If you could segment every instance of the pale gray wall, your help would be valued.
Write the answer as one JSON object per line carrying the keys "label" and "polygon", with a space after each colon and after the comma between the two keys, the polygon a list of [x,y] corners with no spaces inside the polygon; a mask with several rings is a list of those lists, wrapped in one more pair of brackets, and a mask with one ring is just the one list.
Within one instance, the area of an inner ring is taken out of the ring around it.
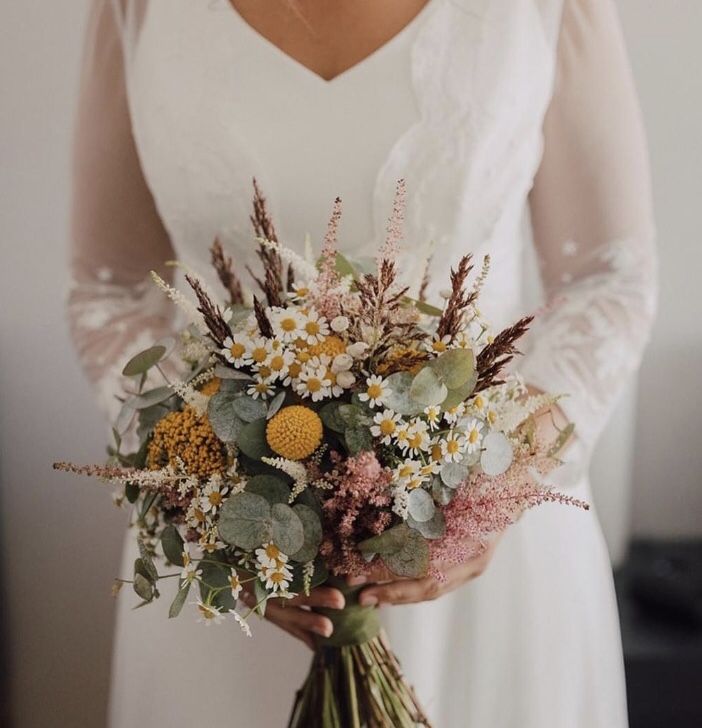
{"label": "pale gray wall", "polygon": [[[118,564],[123,520],[109,505],[109,495],[94,484],[55,475],[48,468],[53,459],[67,457],[87,462],[101,459],[104,428],[92,405],[69,344],[60,306],[66,282],[65,252],[69,143],[86,0],[54,3],[38,0],[4,0],[0,6],[0,317],[0,460],[3,555],[13,651],[11,679],[15,700],[16,728],[98,728],[102,726],[107,687],[113,606],[108,587]],[[662,276],[661,313],[642,373],[636,430],[632,521],[635,534],[702,535],[702,458],[698,371],[702,362],[701,289],[702,253],[700,204],[702,157],[702,88],[699,31],[702,26],[702,1],[692,0],[619,0],[649,131],[655,175]],[[616,492],[605,474],[599,475],[598,500],[613,533],[627,522],[627,495]]]}

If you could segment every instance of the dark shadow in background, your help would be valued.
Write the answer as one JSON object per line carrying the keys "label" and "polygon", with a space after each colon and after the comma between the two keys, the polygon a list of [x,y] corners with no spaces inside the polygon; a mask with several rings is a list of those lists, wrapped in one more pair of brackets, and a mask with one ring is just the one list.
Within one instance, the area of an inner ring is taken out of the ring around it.
{"label": "dark shadow in background", "polygon": [[630,728],[702,728],[702,540],[683,542],[638,541],[633,543],[626,563],[615,576],[619,603],[626,669]]}

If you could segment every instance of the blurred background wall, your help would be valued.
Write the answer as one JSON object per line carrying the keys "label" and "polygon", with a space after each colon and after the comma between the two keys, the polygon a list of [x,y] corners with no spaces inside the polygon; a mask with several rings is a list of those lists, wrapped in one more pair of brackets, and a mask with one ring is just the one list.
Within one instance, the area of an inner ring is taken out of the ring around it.
{"label": "blurred background wall", "polygon": [[[13,703],[14,728],[98,728],[103,725],[108,683],[113,605],[109,592],[111,576],[116,573],[124,521],[109,506],[109,495],[94,484],[52,474],[49,463],[65,456],[88,463],[102,458],[105,428],[94,408],[69,343],[61,305],[67,281],[65,262],[70,138],[83,27],[88,1],[3,0],[0,7],[0,490],[2,565],[1,606],[12,648],[8,681]],[[620,559],[630,534],[672,537],[702,535],[702,457],[699,371],[702,367],[702,285],[702,215],[699,208],[702,189],[702,43],[702,2],[698,0],[618,0],[648,129],[654,174],[662,279],[660,314],[639,380],[624,399],[611,426],[618,433],[594,470],[597,503],[614,557]]]}

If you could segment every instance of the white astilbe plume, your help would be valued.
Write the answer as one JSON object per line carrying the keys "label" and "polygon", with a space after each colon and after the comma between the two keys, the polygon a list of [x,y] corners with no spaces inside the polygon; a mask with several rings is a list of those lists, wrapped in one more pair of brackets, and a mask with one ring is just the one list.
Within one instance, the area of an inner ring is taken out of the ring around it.
{"label": "white astilbe plume", "polygon": [[174,392],[186,402],[196,413],[200,417],[206,414],[209,400],[209,397],[199,392],[191,383],[177,382],[170,385]]}
{"label": "white astilbe plume", "polygon": [[303,590],[306,596],[309,596],[311,588],[312,579],[314,575],[315,571],[315,565],[314,561],[309,561],[304,564],[302,569],[303,585]]}
{"label": "white astilbe plume", "polygon": [[195,325],[201,333],[207,334],[207,327],[203,318],[194,303],[187,298],[183,293],[166,282],[155,271],[151,271],[150,275],[155,284],[184,312],[187,317],[189,322]]}
{"label": "white astilbe plume", "polygon": [[297,496],[305,490],[309,484],[309,480],[306,468],[303,464],[295,461],[280,457],[273,458],[269,457],[262,457],[263,462],[280,470],[293,478],[294,482],[289,501],[291,503],[295,500]]}
{"label": "white astilbe plume", "polygon": [[550,407],[558,401],[561,397],[545,393],[532,396],[521,402],[515,401],[508,401],[503,406],[498,408],[498,414],[497,418],[493,424],[494,428],[502,432],[512,432],[530,416],[542,409]]}
{"label": "white astilbe plume", "polygon": [[277,251],[282,261],[292,266],[296,273],[302,277],[311,281],[317,277],[318,273],[317,269],[314,264],[309,262],[289,248],[277,242],[268,240],[264,238],[255,239],[264,247]]}

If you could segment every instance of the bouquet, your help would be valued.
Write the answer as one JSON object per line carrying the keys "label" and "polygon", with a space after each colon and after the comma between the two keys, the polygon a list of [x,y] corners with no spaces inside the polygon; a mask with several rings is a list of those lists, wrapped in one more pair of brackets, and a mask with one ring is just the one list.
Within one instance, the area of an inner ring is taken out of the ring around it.
{"label": "bouquet", "polygon": [[[254,185],[253,223],[263,274],[251,273],[261,291],[248,300],[234,264],[217,240],[211,250],[213,266],[227,296],[222,303],[192,271],[184,275],[194,295],[188,297],[153,273],[155,282],[188,319],[176,338],[162,341],[128,360],[123,371],[127,385],[106,466],[56,463],[55,468],[98,477],[118,486],[118,500],[132,503],[139,550],[130,584],[144,605],[157,599],[163,578],[177,578],[180,584],[168,614],[175,618],[190,599],[206,625],[232,619],[250,636],[252,614],[264,615],[268,600],[288,598],[328,582],[345,591],[344,610],[323,610],[336,627],[331,638],[318,638],[311,670],[294,703],[290,727],[400,728],[429,725],[382,632],[377,609],[361,607],[344,577],[360,575],[379,563],[398,577],[442,577],[441,564],[459,563],[480,553],[490,535],[506,529],[526,509],[547,502],[588,506],[551,489],[546,480],[573,428],[567,426],[553,442],[540,441],[534,417],[559,399],[546,393],[531,397],[519,377],[505,371],[532,319],[527,316],[494,336],[477,306],[490,261],[474,274],[471,255],[464,256],[452,271],[442,307],[411,298],[398,281],[397,267],[404,205],[404,185],[399,183],[385,241],[370,272],[361,270],[338,252],[336,239],[342,206],[337,198],[318,261],[308,260],[280,244],[259,188]],[[243,589],[254,597],[255,607],[246,608],[241,599]]]}

